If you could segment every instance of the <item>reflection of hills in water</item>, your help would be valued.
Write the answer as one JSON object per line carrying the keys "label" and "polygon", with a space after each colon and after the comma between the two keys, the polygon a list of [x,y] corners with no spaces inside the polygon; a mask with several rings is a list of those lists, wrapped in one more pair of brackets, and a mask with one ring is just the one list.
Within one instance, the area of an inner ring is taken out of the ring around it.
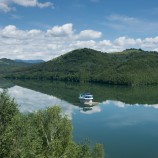
{"label": "reflection of hills in water", "polygon": [[0,88],[5,89],[10,88],[14,86],[13,82],[11,82],[11,81],[0,78]]}
{"label": "reflection of hills in water", "polygon": [[125,86],[112,86],[101,84],[88,84],[86,83],[82,84],[69,82],[44,81],[30,80],[13,80],[14,84],[30,89],[41,92],[46,94],[55,96],[59,98],[75,105],[80,105],[78,98],[80,92],[88,91],[91,92],[94,96],[94,101],[101,102],[108,100],[115,100],[123,102],[129,104],[137,104],[135,103],[142,104],[157,104],[158,102],[158,86],[134,87],[136,88],[134,88]]}

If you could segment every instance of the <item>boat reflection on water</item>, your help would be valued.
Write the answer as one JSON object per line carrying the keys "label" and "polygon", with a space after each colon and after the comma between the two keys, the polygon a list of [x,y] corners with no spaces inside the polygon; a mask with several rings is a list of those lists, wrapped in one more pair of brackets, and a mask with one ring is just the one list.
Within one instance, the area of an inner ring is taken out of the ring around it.
{"label": "boat reflection on water", "polygon": [[90,106],[88,105],[86,106],[85,104],[83,105],[84,104],[80,105],[80,112],[84,114],[92,114],[101,112],[101,107],[99,103],[94,106]]}
{"label": "boat reflection on water", "polygon": [[85,112],[93,109],[92,107],[84,107],[81,109]]}

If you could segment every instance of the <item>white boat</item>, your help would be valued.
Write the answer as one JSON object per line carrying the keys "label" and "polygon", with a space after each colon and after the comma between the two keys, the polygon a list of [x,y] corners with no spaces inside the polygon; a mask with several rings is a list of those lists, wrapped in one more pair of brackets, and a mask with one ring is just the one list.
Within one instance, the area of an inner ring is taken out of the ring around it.
{"label": "white boat", "polygon": [[82,92],[79,96],[79,100],[85,104],[92,104],[93,96],[92,94],[85,92],[83,94]]}

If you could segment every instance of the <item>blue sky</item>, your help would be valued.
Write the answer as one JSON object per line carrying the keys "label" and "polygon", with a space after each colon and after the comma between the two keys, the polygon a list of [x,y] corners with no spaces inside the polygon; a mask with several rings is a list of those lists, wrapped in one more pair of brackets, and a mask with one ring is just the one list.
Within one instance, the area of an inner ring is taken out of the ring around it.
{"label": "blue sky", "polygon": [[151,50],[158,51],[158,1],[154,0],[133,0],[131,1],[125,0],[55,0],[0,0],[0,58],[5,57],[13,59],[17,58],[24,59],[41,59],[48,60],[58,56],[74,49],[82,48],[86,47],[107,52],[121,51],[127,48],[141,48],[145,50]]}

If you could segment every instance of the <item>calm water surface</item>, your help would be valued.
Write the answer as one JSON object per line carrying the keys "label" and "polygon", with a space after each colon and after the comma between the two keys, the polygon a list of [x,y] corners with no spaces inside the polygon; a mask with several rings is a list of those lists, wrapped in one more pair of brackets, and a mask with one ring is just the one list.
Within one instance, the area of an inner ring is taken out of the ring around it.
{"label": "calm water surface", "polygon": [[[19,105],[20,112],[31,112],[35,111],[39,109],[44,109],[49,106],[60,105],[64,113],[67,114],[72,121],[73,125],[73,136],[75,141],[80,142],[86,138],[90,139],[92,143],[98,142],[103,143],[105,148],[106,158],[158,158],[158,87],[147,87],[135,88],[89,84],[77,84],[58,82],[16,81],[12,82],[8,81],[0,81],[0,89],[2,92],[2,88],[7,88],[10,95],[14,97]],[[100,103],[96,106],[92,107],[92,110],[84,111],[78,100],[79,93],[84,91],[90,91],[94,96],[94,100]]]}

